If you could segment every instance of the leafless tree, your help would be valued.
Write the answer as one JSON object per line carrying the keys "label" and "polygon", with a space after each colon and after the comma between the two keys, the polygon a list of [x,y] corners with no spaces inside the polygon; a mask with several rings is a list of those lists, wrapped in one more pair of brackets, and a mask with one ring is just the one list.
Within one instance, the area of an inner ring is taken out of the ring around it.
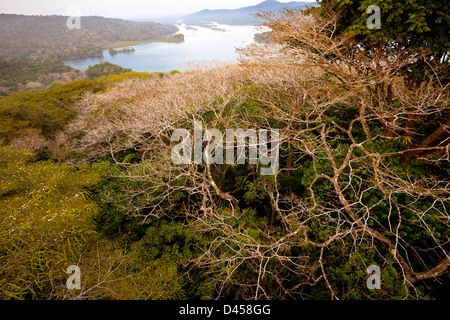
{"label": "leafless tree", "polygon": [[[342,298],[343,292],[330,277],[332,256],[339,252],[343,263],[349,263],[371,249],[375,254],[374,262],[397,269],[407,293],[419,281],[444,275],[450,265],[449,242],[449,160],[450,126],[448,118],[449,85],[431,72],[423,82],[411,86],[402,70],[427,52],[368,52],[359,47],[351,35],[335,36],[336,17],[305,16],[294,10],[278,15],[267,13],[261,15],[267,22],[269,44],[253,44],[243,50],[241,64],[207,71],[192,71],[156,81],[124,82],[101,94],[86,96],[79,106],[82,115],[71,127],[72,132],[81,133],[78,148],[90,151],[92,157],[109,153],[113,158],[117,151],[132,148],[140,152],[141,160],[138,164],[124,164],[129,169],[120,178],[142,182],[141,188],[131,187],[125,193],[130,214],[161,217],[165,215],[188,218],[198,231],[219,235],[204,249],[204,254],[193,262],[192,267],[210,267],[217,272],[217,290],[220,295],[229,283],[243,287],[241,298],[284,298],[302,295],[304,287],[324,285],[333,299]],[[193,120],[201,120],[211,128],[275,128],[280,130],[281,159],[283,164],[274,176],[256,179],[256,165],[247,164],[248,174],[243,181],[257,181],[260,189],[267,197],[272,211],[265,226],[256,225],[251,229],[240,227],[240,222],[251,212],[242,208],[242,200],[235,195],[244,188],[244,182],[233,191],[217,184],[217,175],[225,176],[234,164],[193,164],[175,165],[170,157],[172,131],[179,128],[192,129]],[[281,179],[303,171],[307,191],[301,195],[281,188]],[[253,271],[251,280],[234,276],[241,268]],[[244,101],[251,101],[259,107],[256,112],[243,107]],[[188,201],[180,203],[175,196],[179,191],[187,194]],[[413,167],[419,164],[427,168],[419,177]],[[417,241],[411,241],[411,232],[418,233]]]}

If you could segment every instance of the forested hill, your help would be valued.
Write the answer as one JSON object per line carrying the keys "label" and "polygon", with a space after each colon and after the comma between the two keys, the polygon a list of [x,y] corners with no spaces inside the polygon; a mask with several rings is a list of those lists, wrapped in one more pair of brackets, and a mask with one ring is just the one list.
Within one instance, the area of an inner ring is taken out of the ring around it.
{"label": "forested hill", "polygon": [[81,17],[81,29],[69,29],[67,25],[68,17],[62,16],[33,16],[9,14],[0,14],[0,57],[24,59],[67,59],[101,55],[103,49],[114,46],[119,41],[175,40],[172,35],[179,30],[174,26],[151,22],[138,22],[93,16]]}
{"label": "forested hill", "polygon": [[239,25],[248,25],[257,24],[261,22],[261,21],[253,15],[261,11],[269,11],[276,12],[285,9],[302,9],[306,6],[316,6],[316,2],[300,2],[294,1],[286,3],[282,3],[275,0],[267,0],[256,5],[230,10],[225,9],[215,10],[211,10],[207,9],[182,17],[182,20],[186,23],[195,23],[216,22],[224,24]]}
{"label": "forested hill", "polygon": [[[178,30],[176,26],[150,22],[137,22],[93,16],[80,18],[80,29],[69,29],[67,25],[69,18],[64,16],[33,16],[9,14],[0,14],[0,67],[0,97],[6,95],[24,91],[39,91],[53,85],[66,83],[86,78],[85,74],[63,64],[61,60],[66,59],[73,59],[94,56],[102,56],[102,51],[110,48],[124,46],[141,42],[154,40],[167,41],[183,41],[183,36],[179,34],[174,35]],[[114,66],[114,74],[118,66]]]}

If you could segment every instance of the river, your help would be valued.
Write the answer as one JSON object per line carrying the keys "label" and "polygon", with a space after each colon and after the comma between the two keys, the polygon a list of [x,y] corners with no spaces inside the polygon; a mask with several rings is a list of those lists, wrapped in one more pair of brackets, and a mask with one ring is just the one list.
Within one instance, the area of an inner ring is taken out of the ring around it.
{"label": "river", "polygon": [[178,70],[183,71],[190,63],[195,62],[215,60],[223,62],[233,62],[238,56],[236,49],[246,46],[254,41],[254,36],[258,31],[256,27],[252,26],[238,26],[220,25],[216,24],[211,28],[196,26],[189,26],[182,24],[177,26],[183,35],[186,41],[179,43],[148,42],[137,45],[133,45],[136,51],[128,53],[122,53],[111,55],[105,50],[102,57],[85,58],[73,60],[64,60],[65,64],[80,70],[86,70],[89,65],[94,65],[103,61],[107,61],[135,71],[159,72],[167,72],[173,70]]}

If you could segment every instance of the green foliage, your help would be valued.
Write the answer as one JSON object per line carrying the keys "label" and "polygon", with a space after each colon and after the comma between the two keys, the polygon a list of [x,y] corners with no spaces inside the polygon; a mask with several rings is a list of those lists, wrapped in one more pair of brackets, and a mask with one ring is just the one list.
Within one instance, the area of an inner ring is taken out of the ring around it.
{"label": "green foliage", "polygon": [[[155,299],[155,292],[164,291],[163,298],[179,299],[196,298],[206,295],[210,297],[213,293],[208,289],[209,278],[201,272],[195,271],[195,278],[187,278],[187,272],[191,267],[191,261],[201,254],[201,248],[212,240],[215,235],[205,236],[195,231],[197,227],[195,223],[186,223],[181,220],[170,220],[155,218],[143,219],[139,217],[129,217],[129,200],[123,197],[125,189],[130,187],[137,188],[143,184],[130,182],[120,178],[122,172],[117,166],[112,166],[105,161],[100,161],[91,168],[102,177],[102,182],[89,189],[100,209],[93,217],[95,229],[116,243],[126,244],[129,248],[129,254],[131,258],[127,261],[128,266],[134,270],[157,270],[150,273],[147,283],[141,283],[137,285],[147,287],[137,296],[133,296],[133,299],[142,297],[150,287]],[[151,285],[159,277],[165,278],[163,286]]]}
{"label": "green foliage", "polygon": [[[112,239],[103,239],[94,229],[105,231],[104,226],[99,228],[98,219],[91,219],[104,213],[104,203],[94,202],[96,193],[100,190],[110,190],[112,184],[104,180],[105,175],[114,173],[107,171],[100,164],[91,168],[85,164],[76,166],[46,162],[33,162],[34,156],[31,152],[23,151],[7,146],[0,146],[0,153],[0,244],[0,299],[62,299],[81,294],[86,297],[124,299],[177,299],[184,298],[183,280],[180,273],[181,266],[188,261],[195,249],[193,237],[187,229],[176,223],[166,223],[158,220],[152,225],[143,229],[141,240],[128,245],[129,240],[119,236]],[[70,292],[65,287],[68,276],[65,271],[69,265],[78,265],[82,272],[82,291],[77,290]],[[115,211],[111,211],[105,219],[114,218]],[[184,241],[186,246],[180,245]]]}
{"label": "green foliage", "polygon": [[104,161],[100,161],[96,163],[91,167],[102,177],[102,182],[94,186],[90,189],[93,195],[93,199],[97,202],[101,209],[98,214],[94,215],[93,219],[96,229],[110,239],[124,239],[135,240],[140,239],[145,232],[145,227],[139,225],[139,220],[130,218],[125,209],[119,204],[120,195],[123,191],[124,183],[121,179],[111,177],[120,175],[120,170],[116,167],[110,165]]}
{"label": "green foliage", "polygon": [[[372,51],[376,46],[383,46],[388,51],[395,51],[395,48],[405,48],[411,54],[422,48],[428,48],[429,50],[426,60],[435,64],[444,63],[439,67],[444,68],[448,78],[448,49],[450,45],[450,38],[448,34],[450,27],[450,10],[449,3],[436,0],[431,1],[425,0],[406,0],[402,1],[390,0],[348,0],[344,1],[334,0],[323,0],[320,7],[311,9],[320,11],[325,15],[329,12],[334,12],[340,14],[335,35],[338,36],[346,32],[355,35],[361,45]],[[378,5],[381,10],[381,29],[369,29],[366,24],[369,17],[372,13],[366,13],[367,8],[371,5]],[[416,77],[420,79],[424,76],[424,70],[429,67],[422,57],[408,68],[403,69],[409,72],[414,71]]]}
{"label": "green foliage", "polygon": [[[378,260],[376,250],[369,242],[364,244],[358,244],[361,248],[360,253],[355,254],[351,254],[349,249],[341,247],[336,249],[344,251],[345,260],[338,260],[333,257],[339,256],[338,252],[328,255],[331,257],[327,262],[327,270],[330,275],[329,280],[336,287],[342,288],[342,295],[339,299],[352,300],[370,299],[387,300],[392,299],[397,300],[409,298],[408,288],[403,282],[402,277],[395,271],[395,260],[389,255],[387,262]],[[371,265],[376,265],[380,267],[381,273],[380,277],[381,281],[381,290],[371,290],[367,288],[366,283],[368,276],[367,267]]]}
{"label": "green foliage", "polygon": [[57,87],[63,84],[56,82],[52,82],[48,87],[48,89],[52,89]]}
{"label": "green foliage", "polygon": [[70,107],[79,99],[83,93],[90,91],[95,93],[106,89],[106,82],[94,81],[83,80],[59,86],[46,91],[34,93],[21,93],[10,96],[0,100],[0,138],[7,142],[14,138],[25,134],[33,128],[39,129],[44,137],[51,137],[57,132],[63,129],[75,115],[75,111]]}
{"label": "green foliage", "polygon": [[[448,49],[450,45],[448,35],[450,17],[448,3],[444,3],[440,1],[408,0],[409,1],[379,0],[375,1],[367,0],[350,0],[346,1],[324,0],[318,10],[324,11],[328,10],[341,13],[338,26],[338,34],[347,31],[359,36],[363,40],[369,40],[374,43],[386,41],[397,41],[411,47],[428,46],[435,54],[440,53],[445,53]],[[376,5],[380,7],[382,16],[381,29],[369,29],[366,24],[368,17],[373,13],[367,13],[366,10],[371,5]]]}
{"label": "green foliage", "polygon": [[135,49],[132,47],[126,47],[124,48],[118,49],[110,48],[108,51],[110,55],[114,55],[122,53],[128,53],[135,52]]}
{"label": "green foliage", "polygon": [[131,69],[123,68],[121,66],[110,63],[106,61],[104,61],[100,63],[93,66],[89,66],[86,72],[88,79],[93,79],[97,78],[101,76],[113,74],[119,74],[132,71]]}
{"label": "green foliage", "polygon": [[[47,85],[46,80],[41,80],[42,76],[50,74],[72,73],[79,73],[81,72],[65,65],[61,62],[52,60],[32,61],[20,60],[8,58],[0,58],[0,87],[8,88],[17,86],[19,84],[25,85],[31,82],[44,82],[43,86]],[[12,90],[10,94],[15,92],[17,90]]]}
{"label": "green foliage", "polygon": [[47,299],[57,292],[52,293],[67,277],[64,270],[69,266],[76,263],[85,244],[92,236],[89,215],[97,211],[97,206],[91,201],[85,188],[97,182],[98,177],[85,166],[76,167],[49,162],[40,164],[31,162],[33,155],[29,152],[17,150],[11,147],[1,146],[0,151],[1,166],[0,171],[0,222],[1,226],[0,241],[0,255],[1,259],[0,276],[0,298],[5,299]]}

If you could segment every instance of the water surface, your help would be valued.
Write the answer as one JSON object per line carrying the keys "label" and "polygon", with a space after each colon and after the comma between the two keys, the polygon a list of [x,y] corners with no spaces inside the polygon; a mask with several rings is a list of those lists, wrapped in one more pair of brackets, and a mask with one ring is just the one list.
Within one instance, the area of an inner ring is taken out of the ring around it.
{"label": "water surface", "polygon": [[110,55],[106,49],[103,53],[103,57],[96,57],[71,60],[64,60],[64,63],[77,69],[83,70],[87,69],[89,65],[94,65],[103,61],[107,61],[137,71],[141,71],[153,72],[160,71],[165,72],[173,70],[182,70],[189,63],[194,62],[214,60],[223,61],[234,61],[238,56],[236,49],[246,46],[254,41],[254,35],[259,31],[253,26],[232,26],[215,24],[213,28],[209,28],[197,26],[188,26],[183,24],[177,26],[186,39],[183,43],[176,43],[149,42],[133,46],[136,50],[135,52]]}

